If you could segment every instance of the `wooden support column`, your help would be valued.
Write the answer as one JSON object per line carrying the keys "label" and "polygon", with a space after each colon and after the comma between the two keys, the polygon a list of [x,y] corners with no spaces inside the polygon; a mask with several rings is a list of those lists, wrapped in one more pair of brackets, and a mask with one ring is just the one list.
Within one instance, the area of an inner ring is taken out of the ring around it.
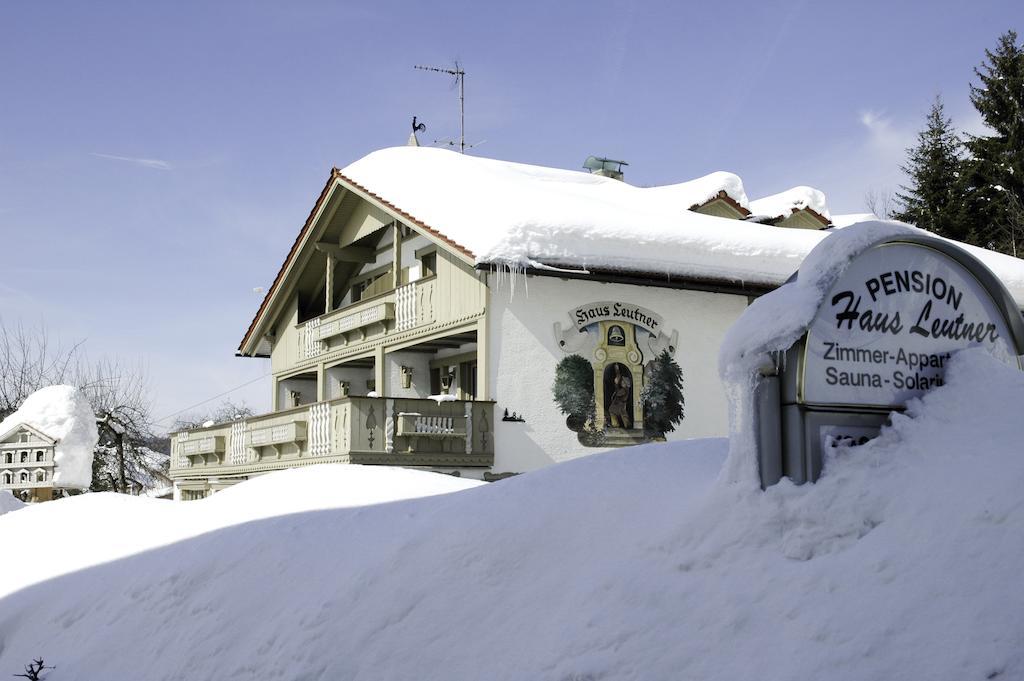
{"label": "wooden support column", "polygon": [[325,290],[325,312],[331,312],[333,308],[334,273],[336,261],[333,253],[327,252],[326,257]]}
{"label": "wooden support column", "polygon": [[383,345],[375,349],[374,356],[374,371],[375,389],[379,396],[386,396],[388,388],[386,381],[385,354]]}
{"label": "wooden support column", "polygon": [[478,319],[477,324],[477,383],[475,399],[482,400],[491,400],[488,376],[490,360],[489,355],[489,348],[487,326],[487,317],[486,315]]}
{"label": "wooden support column", "polygon": [[328,399],[328,388],[326,378],[327,378],[326,373],[325,365],[321,363],[317,365],[317,401],[324,401]]}
{"label": "wooden support column", "polygon": [[393,226],[393,249],[392,288],[397,289],[401,284],[401,275],[402,263],[401,258],[402,244],[401,227],[400,223],[396,221]]}

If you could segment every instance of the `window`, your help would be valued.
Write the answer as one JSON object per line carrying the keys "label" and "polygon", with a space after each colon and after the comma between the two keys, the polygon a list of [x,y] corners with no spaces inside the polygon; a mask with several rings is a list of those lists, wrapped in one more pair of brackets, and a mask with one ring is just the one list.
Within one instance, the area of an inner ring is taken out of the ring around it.
{"label": "window", "polygon": [[36,472],[36,480],[37,482],[41,482],[45,481],[45,471],[40,470]]}
{"label": "window", "polygon": [[26,431],[22,431],[24,432],[19,433],[19,441],[22,443],[27,443],[29,440],[29,433]]}
{"label": "window", "polygon": [[20,452],[20,462],[24,463],[28,461],[28,457],[29,455],[27,451],[22,451],[24,452]]}
{"label": "window", "polygon": [[5,456],[5,463],[10,464],[14,462],[14,456],[12,452],[8,452]]}
{"label": "window", "polygon": [[36,452],[36,457],[35,461],[38,462],[43,462],[45,457],[44,452],[40,450],[39,450],[37,451]]}
{"label": "window", "polygon": [[9,472],[5,472],[3,475],[3,480],[4,484],[12,484],[13,480],[12,474]]}
{"label": "window", "polygon": [[437,271],[437,254],[435,250],[428,253],[424,253],[421,257],[421,276],[424,278],[435,275]]}
{"label": "window", "polygon": [[23,471],[20,475],[20,481],[23,482],[28,482],[29,480],[29,475],[27,471]]}

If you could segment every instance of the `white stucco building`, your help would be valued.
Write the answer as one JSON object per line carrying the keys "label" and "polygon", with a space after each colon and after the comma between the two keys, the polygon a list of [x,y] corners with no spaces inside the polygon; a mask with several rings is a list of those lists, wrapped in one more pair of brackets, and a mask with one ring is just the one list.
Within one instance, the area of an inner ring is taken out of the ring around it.
{"label": "white stucco building", "polygon": [[[413,466],[487,479],[526,471],[600,450],[662,437],[671,439],[723,435],[727,428],[726,400],[717,375],[717,352],[725,332],[753,298],[785,282],[813,246],[827,236],[832,219],[821,192],[804,186],[751,203],[738,176],[720,172],[680,184],[640,189],[613,177],[476,158],[438,149],[403,147],[381,150],[332,173],[239,346],[238,355],[271,358],[274,408],[272,414],[173,434],[171,473],[179,498],[196,498],[267,470],[326,461]],[[1016,259],[985,252],[983,258],[1024,301],[1024,275]],[[683,405],[678,405],[678,381],[671,378],[675,367],[681,372]]]}

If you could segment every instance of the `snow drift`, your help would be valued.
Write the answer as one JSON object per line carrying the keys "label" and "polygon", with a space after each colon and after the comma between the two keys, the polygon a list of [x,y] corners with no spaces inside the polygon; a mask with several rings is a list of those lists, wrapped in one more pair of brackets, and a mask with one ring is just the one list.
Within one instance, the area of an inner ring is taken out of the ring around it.
{"label": "snow drift", "polygon": [[1024,678],[1024,592],[1018,575],[1024,558],[1024,457],[1020,457],[1024,377],[983,354],[964,352],[950,361],[944,386],[915,401],[871,444],[834,452],[819,483],[797,487],[785,481],[765,491],[720,477],[727,442],[710,440],[651,445],[592,456],[504,481],[427,498],[269,516],[286,508],[281,498],[316,496],[310,507],[322,507],[338,484],[341,496],[362,485],[385,488],[393,475],[397,484],[465,483],[433,474],[381,469],[334,467],[332,475],[264,478],[203,502],[177,503],[94,494],[63,500],[0,517],[0,537],[15,543],[46,533],[58,549],[39,562],[74,563],[83,527],[96,528],[86,546],[101,546],[119,534],[119,550],[95,549],[90,566],[26,586],[0,600],[0,670],[14,671],[39,654],[70,678],[182,679],[608,679],[807,680],[920,679],[957,681]]}
{"label": "snow drift", "polygon": [[56,385],[43,388],[29,395],[18,410],[0,422],[0,438],[22,424],[28,424],[57,441],[54,453],[54,486],[60,488],[88,488],[91,484],[93,454],[98,438],[95,416],[84,394],[74,386]]}

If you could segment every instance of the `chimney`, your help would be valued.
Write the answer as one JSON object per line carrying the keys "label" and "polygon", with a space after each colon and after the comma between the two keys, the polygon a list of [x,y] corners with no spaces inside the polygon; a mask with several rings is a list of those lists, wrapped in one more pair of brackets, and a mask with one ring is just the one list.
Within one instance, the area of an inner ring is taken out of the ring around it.
{"label": "chimney", "polygon": [[624,161],[616,160],[602,157],[588,156],[583,165],[590,173],[599,176],[608,177],[622,181],[624,180],[623,166],[629,165]]}

